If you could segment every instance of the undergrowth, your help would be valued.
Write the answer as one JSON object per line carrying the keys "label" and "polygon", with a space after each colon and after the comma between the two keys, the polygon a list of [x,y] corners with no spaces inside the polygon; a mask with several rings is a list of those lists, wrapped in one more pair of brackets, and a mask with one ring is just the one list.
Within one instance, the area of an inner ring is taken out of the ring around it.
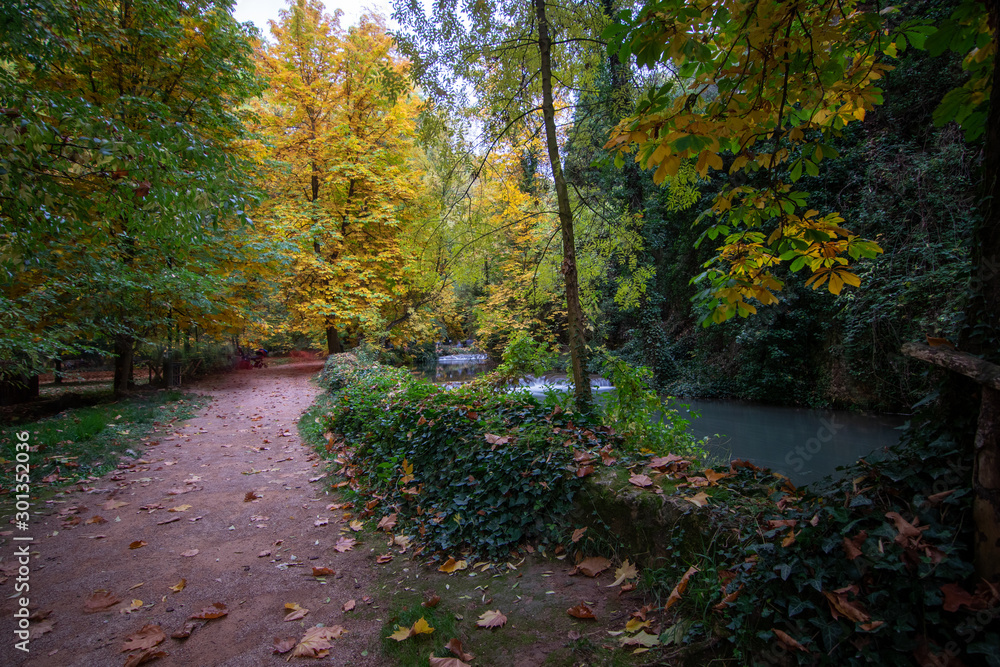
{"label": "undergrowth", "polygon": [[[0,466],[7,471],[12,470],[15,457],[16,434],[25,431],[30,434],[31,452],[31,478],[33,485],[68,483],[82,481],[91,476],[99,476],[113,469],[120,461],[120,457],[143,438],[151,434],[155,425],[186,419],[192,416],[202,402],[199,397],[176,390],[166,390],[139,394],[124,400],[78,409],[71,409],[38,421],[0,429]],[[12,474],[5,479],[14,479]]]}

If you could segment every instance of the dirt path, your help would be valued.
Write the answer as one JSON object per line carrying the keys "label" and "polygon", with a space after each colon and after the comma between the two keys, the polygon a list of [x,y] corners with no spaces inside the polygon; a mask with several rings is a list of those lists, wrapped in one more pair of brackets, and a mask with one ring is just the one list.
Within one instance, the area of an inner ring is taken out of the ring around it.
{"label": "dirt path", "polygon": [[[29,655],[13,648],[14,576],[0,587],[0,664],[45,667],[124,665],[126,639],[148,624],[158,625],[168,637],[155,648],[170,654],[150,664],[161,666],[227,666],[281,664],[287,656],[272,655],[274,638],[300,637],[316,624],[344,626],[346,633],[336,641],[326,664],[376,665],[379,623],[361,622],[358,613],[341,611],[348,599],[363,608],[368,595],[377,606],[368,547],[337,554],[333,547],[346,528],[339,512],[326,509],[333,500],[316,481],[324,466],[298,439],[296,421],[320,390],[310,380],[322,366],[311,362],[224,375],[192,388],[211,397],[210,405],[174,432],[161,432],[132,466],[95,482],[91,488],[58,496],[47,504],[49,515],[34,519],[30,583],[31,607],[50,612],[51,632],[32,632]],[[169,637],[193,614],[216,603],[226,604],[228,616],[204,622],[186,640]],[[103,588],[123,601],[102,611],[84,612],[89,597]],[[296,603],[312,611],[300,620],[285,622],[286,603]],[[312,567],[333,567],[337,574],[321,578],[313,577]],[[126,613],[134,598],[143,602],[140,608]],[[187,583],[178,593],[171,589],[183,579]],[[7,544],[3,555],[6,563],[13,548]]]}

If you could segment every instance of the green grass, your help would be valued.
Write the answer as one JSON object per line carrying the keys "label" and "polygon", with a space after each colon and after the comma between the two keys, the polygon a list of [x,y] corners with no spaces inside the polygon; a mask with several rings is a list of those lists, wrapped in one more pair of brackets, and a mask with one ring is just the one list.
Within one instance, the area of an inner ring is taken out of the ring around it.
{"label": "green grass", "polygon": [[203,402],[201,397],[176,390],[163,390],[91,407],[72,409],[37,421],[0,428],[0,468],[9,473],[13,471],[16,439],[15,434],[25,431],[30,434],[31,454],[31,482],[37,491],[41,481],[58,471],[58,480],[44,483],[54,485],[84,481],[89,477],[102,475],[113,469],[130,449],[137,458],[144,440],[149,440],[157,426],[191,417]]}

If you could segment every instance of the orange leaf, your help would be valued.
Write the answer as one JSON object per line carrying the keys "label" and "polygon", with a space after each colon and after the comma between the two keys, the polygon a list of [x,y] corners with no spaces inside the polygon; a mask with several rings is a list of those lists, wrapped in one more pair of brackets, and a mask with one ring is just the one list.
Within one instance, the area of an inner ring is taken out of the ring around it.
{"label": "orange leaf", "polygon": [[582,601],[580,604],[567,610],[567,613],[571,616],[582,619],[597,619],[592,609],[584,603]]}
{"label": "orange leaf", "polygon": [[673,589],[665,605],[665,609],[668,609],[679,601],[685,591],[691,576],[699,571],[695,566],[690,566],[682,577],[679,583]]}
{"label": "orange leaf", "polygon": [[572,535],[571,540],[574,544],[580,541],[587,530],[587,527],[583,527],[575,530]]}
{"label": "orange leaf", "polygon": [[353,598],[344,603],[342,607],[342,612],[348,612],[354,610],[356,606],[356,602]]}
{"label": "orange leaf", "polygon": [[582,573],[589,577],[596,577],[601,573],[609,568],[612,565],[608,559],[601,557],[590,557],[580,562],[570,574]]}
{"label": "orange leaf", "polygon": [[212,604],[212,606],[203,608],[202,610],[190,616],[189,619],[203,619],[208,620],[220,618],[226,616],[228,612],[226,605],[220,602],[216,602]]}
{"label": "orange leaf", "polygon": [[121,602],[122,600],[109,591],[105,590],[97,590],[84,602],[84,612],[88,613],[92,613],[105,610]]}
{"label": "orange leaf", "polygon": [[132,550],[147,546],[147,542],[140,540],[131,542],[128,548]]}
{"label": "orange leaf", "polygon": [[458,638],[453,638],[444,646],[458,658],[463,661],[471,661],[475,658],[473,655],[465,652],[461,642]]}
{"label": "orange leaf", "polygon": [[313,576],[317,577],[335,575],[335,570],[331,568],[323,566],[324,567],[317,567],[312,567],[312,572]]}
{"label": "orange leaf", "polygon": [[164,641],[166,637],[159,625],[151,624],[146,624],[137,632],[125,638],[125,642],[121,651],[125,652],[133,650],[144,650],[149,649]]}
{"label": "orange leaf", "polygon": [[647,475],[643,474],[637,474],[629,477],[629,482],[634,485],[640,487],[648,487],[652,485],[652,480]]}
{"label": "orange leaf", "polygon": [[781,643],[791,649],[799,650],[808,653],[808,650],[800,643],[782,630],[776,628],[772,630]]}

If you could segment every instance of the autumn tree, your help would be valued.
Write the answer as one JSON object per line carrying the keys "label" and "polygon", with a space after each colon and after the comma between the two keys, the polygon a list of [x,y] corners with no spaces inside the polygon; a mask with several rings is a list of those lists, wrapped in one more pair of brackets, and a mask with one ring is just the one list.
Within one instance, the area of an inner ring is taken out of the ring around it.
{"label": "autumn tree", "polygon": [[225,318],[226,305],[215,297],[223,291],[212,278],[224,257],[215,251],[243,215],[245,196],[240,159],[227,150],[243,133],[242,120],[233,110],[254,93],[248,29],[233,21],[230,1],[199,0],[178,5],[142,0],[66,2],[59,0],[29,0],[4,4],[1,76],[5,127],[0,145],[0,236],[5,314],[19,318],[22,337],[7,337],[7,355],[46,356],[55,356],[79,339],[107,338],[113,342],[116,357],[115,392],[127,390],[135,343],[183,319],[211,325]]}
{"label": "autumn tree", "polygon": [[269,197],[258,216],[267,221],[267,232],[289,243],[293,257],[284,295],[289,311],[306,327],[317,326],[324,331],[330,353],[342,351],[341,332],[377,331],[382,323],[382,312],[406,293],[406,254],[400,243],[400,233],[419,211],[420,171],[414,168],[413,121],[419,107],[408,82],[406,63],[398,56],[381,20],[367,15],[355,28],[341,29],[338,15],[327,15],[317,0],[299,0],[281,12],[281,20],[272,24],[273,43],[262,44],[257,63],[271,82],[259,109],[260,130],[266,142],[262,155],[273,162],[264,182]]}
{"label": "autumn tree", "polygon": [[640,65],[654,68],[669,63],[677,75],[641,100],[635,115],[622,121],[607,144],[622,160],[632,151],[637,163],[655,170],[658,183],[674,177],[689,159],[703,177],[712,169],[729,175],[729,183],[699,218],[704,226],[702,240],[723,242],[696,280],[706,285],[697,298],[704,308],[704,324],[755,313],[756,305],[776,303],[783,283],[776,270],[785,263],[792,272],[807,268],[812,273],[805,284],[839,293],[845,285],[860,285],[849,262],[882,252],[878,246],[849,232],[837,211],[821,212],[807,207],[807,193],[795,187],[802,174],[817,175],[821,161],[837,156],[828,140],[849,124],[863,120],[867,111],[882,101],[878,81],[890,66],[888,59],[910,46],[941,53],[949,49],[961,53],[969,78],[945,96],[935,115],[935,123],[958,122],[970,138],[985,135],[983,179],[984,210],[974,237],[974,291],[967,310],[968,327],[959,344],[976,356],[934,351],[910,344],[904,352],[973,377],[982,385],[973,471],[976,568],[987,579],[1000,576],[1000,402],[999,367],[980,358],[996,359],[1000,311],[1000,207],[1000,102],[996,58],[1000,16],[997,0],[962,1],[951,17],[937,26],[916,19],[888,31],[886,21],[893,11],[855,2],[802,1],[741,3],[724,0],[697,5],[681,0],[650,2],[633,16],[623,11],[620,23],[607,31],[622,59],[634,56]]}

